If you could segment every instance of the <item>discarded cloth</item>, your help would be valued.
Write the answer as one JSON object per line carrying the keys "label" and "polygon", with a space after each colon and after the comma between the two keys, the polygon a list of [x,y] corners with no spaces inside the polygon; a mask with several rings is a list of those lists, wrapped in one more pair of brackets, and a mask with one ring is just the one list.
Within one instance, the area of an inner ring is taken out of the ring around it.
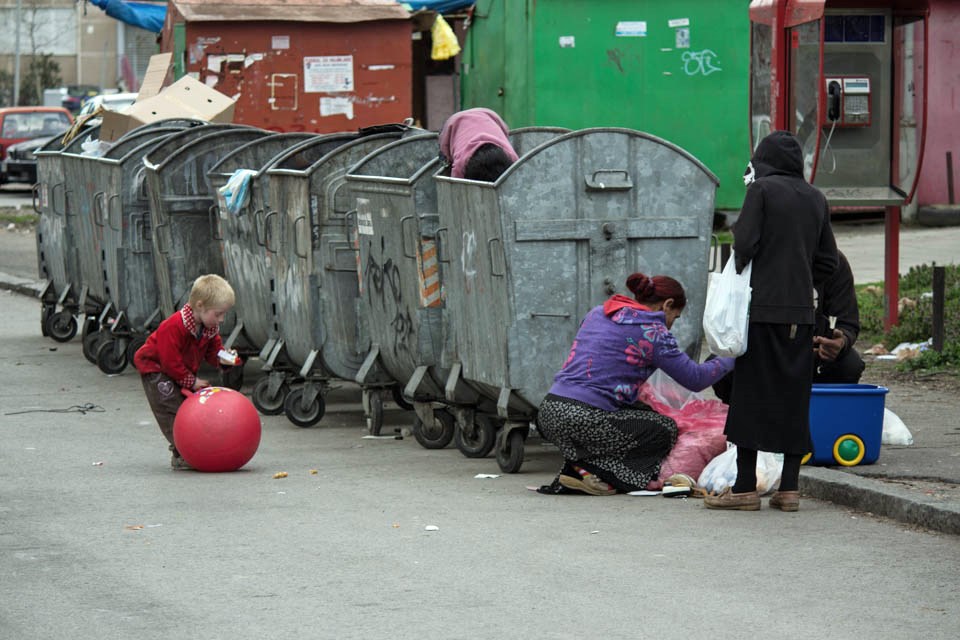
{"label": "discarded cloth", "polygon": [[249,182],[256,172],[248,169],[237,169],[230,177],[225,185],[217,190],[223,198],[224,204],[227,210],[236,216],[249,201]]}

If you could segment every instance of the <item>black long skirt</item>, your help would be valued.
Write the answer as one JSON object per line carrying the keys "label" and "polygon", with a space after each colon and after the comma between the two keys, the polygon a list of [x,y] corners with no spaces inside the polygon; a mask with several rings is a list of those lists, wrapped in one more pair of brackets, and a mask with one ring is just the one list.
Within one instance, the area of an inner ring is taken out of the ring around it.
{"label": "black long skirt", "polygon": [[725,430],[728,441],[742,447],[764,451],[803,455],[812,450],[809,423],[809,412],[813,367],[813,325],[795,325],[795,333],[791,336],[791,325],[759,323],[750,323],[748,333],[747,353],[736,359],[733,375],[733,384]]}

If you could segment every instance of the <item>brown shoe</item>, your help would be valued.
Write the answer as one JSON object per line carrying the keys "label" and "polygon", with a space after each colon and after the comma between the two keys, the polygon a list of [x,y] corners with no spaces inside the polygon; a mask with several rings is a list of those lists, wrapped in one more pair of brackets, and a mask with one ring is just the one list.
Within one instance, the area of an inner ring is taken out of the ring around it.
{"label": "brown shoe", "polygon": [[564,487],[591,495],[600,496],[616,495],[616,489],[605,482],[601,481],[596,475],[587,473],[579,477],[575,477],[565,474],[560,474],[559,479],[560,484]]}
{"label": "brown shoe", "polygon": [[756,491],[741,493],[733,493],[731,487],[727,487],[718,495],[708,495],[704,497],[704,504],[706,508],[722,510],[736,510],[753,511],[760,510],[761,506],[761,499]]}
{"label": "brown shoe", "polygon": [[771,497],[769,501],[770,508],[776,508],[786,512],[794,512],[798,511],[799,505],[799,491],[776,491]]}

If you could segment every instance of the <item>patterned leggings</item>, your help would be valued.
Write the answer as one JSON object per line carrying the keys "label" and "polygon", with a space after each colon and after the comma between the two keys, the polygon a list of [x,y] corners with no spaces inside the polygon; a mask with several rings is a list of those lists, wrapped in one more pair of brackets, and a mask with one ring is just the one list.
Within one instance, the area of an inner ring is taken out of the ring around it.
{"label": "patterned leggings", "polygon": [[616,411],[606,411],[578,401],[548,394],[539,407],[537,422],[538,429],[545,438],[558,446],[566,462],[580,466],[622,492],[644,489],[659,473],[661,461],[666,457],[676,442],[678,430],[674,420],[648,409],[627,408]]}

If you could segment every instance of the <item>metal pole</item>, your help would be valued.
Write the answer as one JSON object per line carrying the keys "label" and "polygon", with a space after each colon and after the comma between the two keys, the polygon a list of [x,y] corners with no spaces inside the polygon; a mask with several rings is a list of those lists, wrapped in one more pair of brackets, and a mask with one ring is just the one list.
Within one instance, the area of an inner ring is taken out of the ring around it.
{"label": "metal pole", "polygon": [[899,278],[899,251],[900,229],[900,206],[888,206],[885,213],[884,256],[884,330],[889,331],[893,326],[898,324]]}
{"label": "metal pole", "polygon": [[15,46],[14,77],[13,100],[13,106],[19,106],[20,82],[20,59],[21,55],[20,48],[20,36],[21,18],[22,0],[17,0],[15,18]]}

